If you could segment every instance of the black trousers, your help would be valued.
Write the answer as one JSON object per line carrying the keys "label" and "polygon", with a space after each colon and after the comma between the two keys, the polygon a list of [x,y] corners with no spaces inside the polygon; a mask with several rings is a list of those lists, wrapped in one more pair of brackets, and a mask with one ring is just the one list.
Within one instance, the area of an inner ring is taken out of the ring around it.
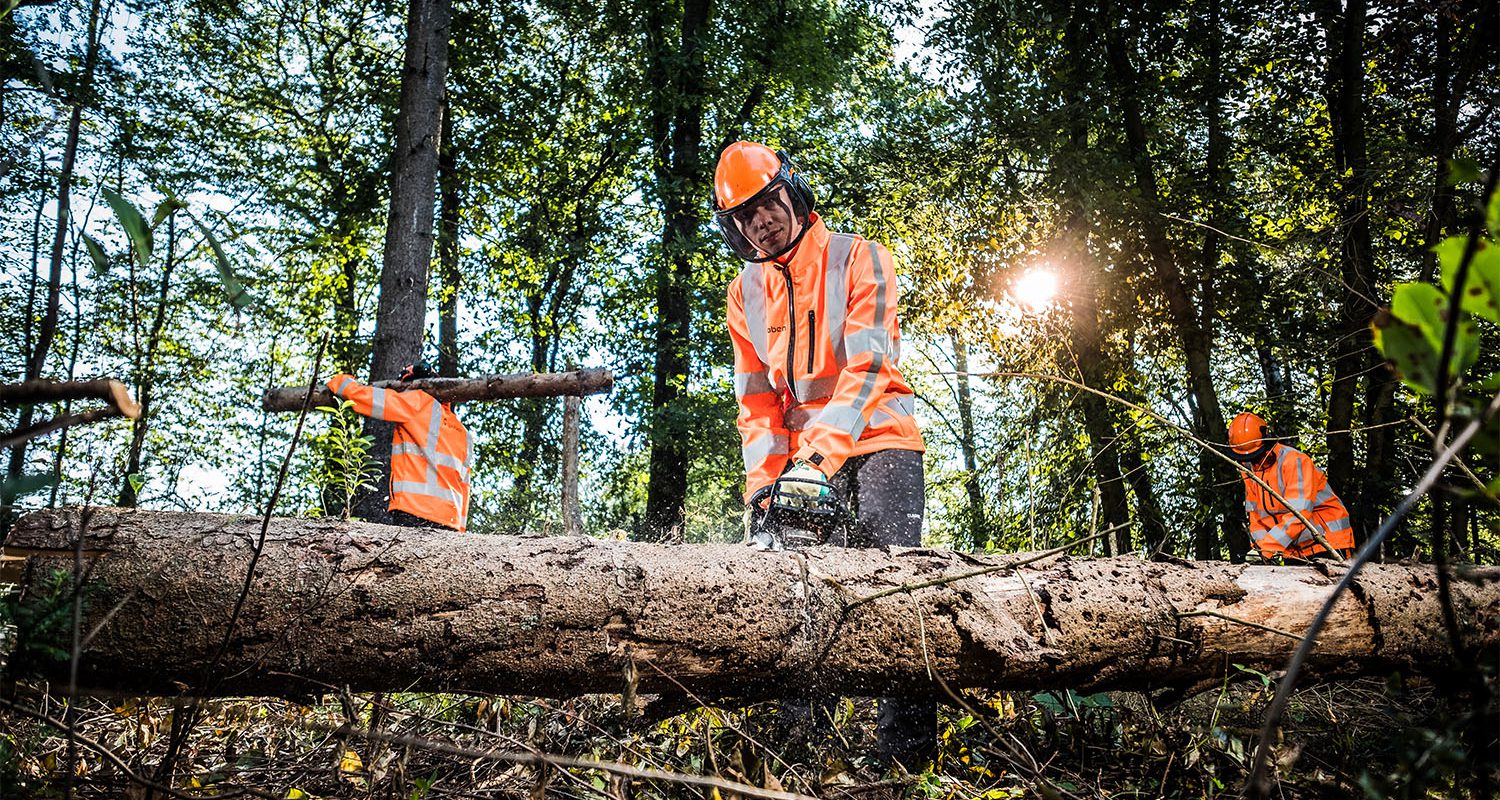
{"label": "black trousers", "polygon": [[[883,450],[849,459],[829,481],[847,498],[856,519],[855,529],[843,542],[832,538],[827,544],[846,547],[919,546],[925,501],[924,468],[921,453],[907,450]],[[934,756],[936,745],[936,705],[935,701],[898,698],[881,698],[878,702],[877,748],[884,761],[900,761],[903,766],[914,769]],[[830,720],[833,707],[832,697],[795,704],[807,711],[793,711],[790,703],[783,707],[795,716],[809,712],[818,726]]]}

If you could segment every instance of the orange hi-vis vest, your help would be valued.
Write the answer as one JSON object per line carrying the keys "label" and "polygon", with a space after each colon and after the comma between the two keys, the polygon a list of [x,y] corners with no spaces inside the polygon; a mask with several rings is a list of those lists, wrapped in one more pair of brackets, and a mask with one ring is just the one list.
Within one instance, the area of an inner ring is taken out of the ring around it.
{"label": "orange hi-vis vest", "polygon": [[451,410],[422,390],[397,391],[362,385],[349,375],[339,374],[328,379],[327,386],[336,395],[352,402],[355,411],[370,418],[396,423],[392,444],[389,509],[402,511],[431,522],[461,531],[465,530],[469,501],[469,471],[472,461],[472,445],[467,431]]}
{"label": "orange hi-vis vest", "polygon": [[897,314],[897,285],[890,255],[883,246],[854,235],[830,232],[817,214],[810,215],[810,226],[788,263],[747,263],[728,289],[728,322],[735,358],[735,392],[740,408],[738,419],[747,484],[745,498],[775,481],[791,460],[808,460],[830,477],[851,457],[888,449],[925,450],[914,416],[914,395],[898,368],[900,338]]}
{"label": "orange hi-vis vest", "polygon": [[1349,513],[1329,485],[1326,477],[1309,456],[1286,445],[1278,444],[1253,468],[1253,472],[1284,497],[1288,503],[1283,503],[1246,475],[1244,481],[1251,536],[1264,556],[1282,555],[1302,558],[1324,551],[1304,523],[1289,510],[1294,508],[1310,520],[1334,549],[1344,551],[1354,548],[1353,534]]}

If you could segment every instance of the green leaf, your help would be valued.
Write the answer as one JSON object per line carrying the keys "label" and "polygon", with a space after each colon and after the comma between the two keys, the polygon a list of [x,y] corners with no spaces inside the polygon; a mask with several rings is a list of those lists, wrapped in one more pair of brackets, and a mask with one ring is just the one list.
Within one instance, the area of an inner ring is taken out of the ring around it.
{"label": "green leaf", "polygon": [[1465,183],[1476,182],[1481,179],[1481,169],[1478,163],[1472,159],[1462,158],[1456,158],[1447,162],[1447,170],[1444,182],[1446,186],[1455,186]]}
{"label": "green leaf", "polygon": [[194,216],[193,221],[206,238],[214,255],[216,267],[230,304],[236,308],[244,308],[255,303],[256,299],[245,288],[235,276],[230,263],[218,240],[209,228]]}
{"label": "green leaf", "polygon": [[1387,310],[1381,310],[1372,325],[1375,344],[1391,366],[1407,385],[1415,391],[1425,394],[1435,394],[1438,353],[1419,327],[1402,321]]}
{"label": "green leaf", "polygon": [[108,270],[109,264],[109,258],[102,245],[93,237],[85,233],[83,236],[86,247],[94,264],[96,274],[102,275]]}
{"label": "green leaf", "polygon": [[171,193],[167,193],[166,199],[159,203],[153,215],[151,226],[153,230],[168,216],[175,211],[187,208],[187,203],[183,201]]}
{"label": "green leaf", "polygon": [[107,187],[102,187],[102,193],[129,237],[137,257],[137,262],[145,266],[150,260],[153,249],[153,240],[151,231],[139,210],[131,203],[119,194]]}
{"label": "green leaf", "polygon": [[[1470,264],[1461,301],[1462,310],[1500,325],[1500,246],[1480,239],[1477,250]],[[1467,241],[1467,237],[1449,237],[1434,248],[1440,263],[1443,285],[1451,292]]]}
{"label": "green leaf", "polygon": [[139,473],[132,473],[127,476],[127,480],[132,490],[132,492],[138,494],[145,483],[145,478],[143,474]]}
{"label": "green leaf", "polygon": [[1440,351],[1446,314],[1447,298],[1437,287],[1426,283],[1407,283],[1398,285],[1395,289],[1390,311],[1397,319],[1420,330],[1435,352]]}

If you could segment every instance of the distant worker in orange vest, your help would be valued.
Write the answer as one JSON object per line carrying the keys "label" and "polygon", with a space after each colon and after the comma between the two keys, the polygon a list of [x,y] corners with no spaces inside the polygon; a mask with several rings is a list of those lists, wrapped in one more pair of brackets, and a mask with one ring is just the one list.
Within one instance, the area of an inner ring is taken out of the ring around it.
{"label": "distant worker in orange vest", "polygon": [[1304,522],[1292,513],[1293,508],[1308,519],[1331,547],[1347,558],[1355,548],[1349,512],[1329,485],[1326,477],[1309,456],[1289,446],[1275,442],[1268,436],[1268,422],[1256,414],[1245,412],[1234,417],[1229,432],[1231,455],[1283,497],[1285,504],[1246,474],[1244,480],[1251,535],[1263,557],[1271,561],[1277,557],[1302,559],[1331,557]]}
{"label": "distant worker in orange vest", "polygon": [[[461,531],[465,530],[469,503],[469,471],[472,461],[472,443],[464,426],[454,414],[449,403],[439,403],[433,396],[419,389],[386,389],[363,385],[347,374],[336,374],[326,384],[335,395],[352,402],[355,412],[374,419],[395,423],[391,455],[389,509],[397,524],[423,528],[435,524]],[[423,363],[406,366],[398,380],[407,381],[436,376]]]}

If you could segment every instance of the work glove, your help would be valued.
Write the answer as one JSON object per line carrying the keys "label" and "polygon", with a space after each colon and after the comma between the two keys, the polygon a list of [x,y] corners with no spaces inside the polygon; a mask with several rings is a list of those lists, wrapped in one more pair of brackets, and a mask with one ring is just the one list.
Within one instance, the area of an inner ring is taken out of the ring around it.
{"label": "work glove", "polygon": [[807,461],[797,461],[792,468],[780,477],[779,492],[783,495],[814,498],[823,496],[829,493],[827,478],[822,471]]}

